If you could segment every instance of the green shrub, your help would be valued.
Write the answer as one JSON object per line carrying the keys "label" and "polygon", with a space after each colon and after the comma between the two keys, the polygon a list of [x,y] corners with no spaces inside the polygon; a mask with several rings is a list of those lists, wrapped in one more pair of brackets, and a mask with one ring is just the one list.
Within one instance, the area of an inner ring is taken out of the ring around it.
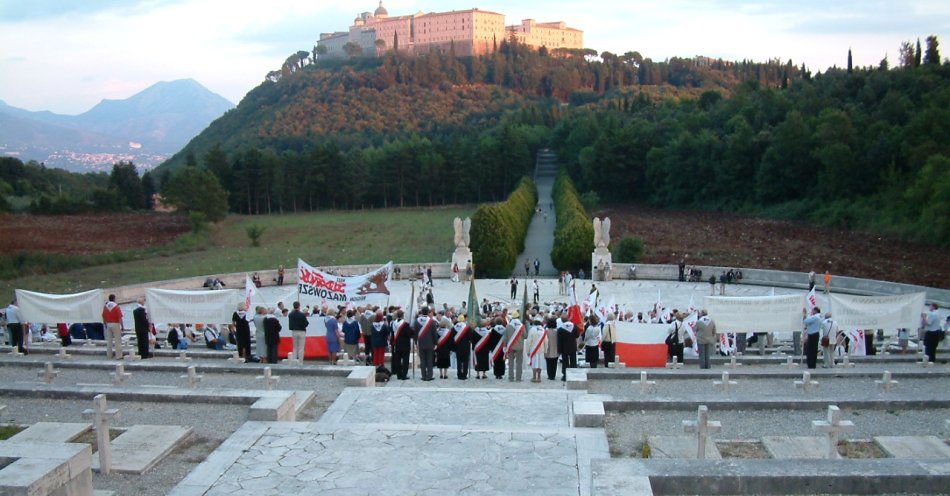
{"label": "green shrub", "polygon": [[555,180],[552,195],[556,212],[556,222],[554,247],[551,254],[553,263],[559,270],[574,271],[589,266],[593,249],[593,240],[594,234],[591,219],[578,197],[576,189],[566,170],[562,169]]}
{"label": "green shrub", "polygon": [[598,194],[594,191],[588,191],[580,196],[579,200],[587,212],[591,212],[596,211],[600,203],[600,198]]}
{"label": "green shrub", "polygon": [[256,247],[260,246],[260,239],[263,234],[266,230],[266,226],[261,226],[254,224],[246,227],[246,233],[251,243],[251,247]]}
{"label": "green shrub", "polygon": [[207,228],[208,223],[208,219],[206,215],[202,212],[191,212],[189,215],[189,219],[191,227],[191,232],[195,234],[199,234],[205,232]]}
{"label": "green shrub", "polygon": [[643,254],[644,250],[643,243],[639,238],[633,237],[625,237],[618,243],[615,255],[617,263],[635,263],[639,261]]}
{"label": "green shrub", "polygon": [[524,249],[524,241],[537,201],[537,190],[535,184],[526,177],[521,179],[517,187],[504,202],[485,204],[479,207],[472,217],[471,240],[471,249],[473,253],[473,262],[477,275],[484,277],[506,277],[511,274],[518,256]]}

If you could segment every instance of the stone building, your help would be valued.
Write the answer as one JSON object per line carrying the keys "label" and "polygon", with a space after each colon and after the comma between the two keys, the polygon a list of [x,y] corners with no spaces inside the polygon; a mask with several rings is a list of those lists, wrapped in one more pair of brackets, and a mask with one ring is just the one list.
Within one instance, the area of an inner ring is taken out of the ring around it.
{"label": "stone building", "polygon": [[566,26],[565,22],[539,23],[529,19],[518,26],[505,27],[505,15],[475,8],[469,10],[425,13],[421,11],[411,15],[391,16],[381,3],[373,13],[365,12],[358,15],[347,31],[321,34],[317,44],[326,48],[325,57],[349,57],[345,47],[349,43],[359,47],[358,54],[364,56],[378,56],[395,47],[402,53],[415,54],[426,53],[433,49],[448,51],[453,47],[457,55],[477,55],[489,53],[506,38],[513,36],[523,43],[537,47],[545,46],[550,49],[559,48],[583,48],[583,32]]}

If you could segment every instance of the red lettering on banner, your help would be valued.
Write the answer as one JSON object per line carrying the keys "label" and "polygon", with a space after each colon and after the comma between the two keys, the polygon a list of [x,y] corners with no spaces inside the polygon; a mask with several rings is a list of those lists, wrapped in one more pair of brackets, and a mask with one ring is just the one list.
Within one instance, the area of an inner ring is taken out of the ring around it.
{"label": "red lettering on banner", "polygon": [[334,281],[326,279],[318,272],[302,268],[299,270],[299,278],[302,283],[307,284],[333,292],[342,293],[346,293],[346,283],[342,281]]}

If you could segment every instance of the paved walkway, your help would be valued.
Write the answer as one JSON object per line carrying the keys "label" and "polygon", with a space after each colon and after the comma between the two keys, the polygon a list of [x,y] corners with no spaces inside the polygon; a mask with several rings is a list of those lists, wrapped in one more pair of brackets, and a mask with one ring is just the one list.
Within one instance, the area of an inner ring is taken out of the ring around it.
{"label": "paved walkway", "polygon": [[[538,277],[552,278],[558,276],[558,271],[553,265],[550,257],[554,242],[555,216],[551,194],[556,170],[556,160],[552,152],[543,150],[539,153],[537,171],[535,180],[538,191],[538,203],[541,213],[535,213],[529,226],[525,241],[525,250],[518,256],[513,275],[520,277],[525,277],[524,266],[526,259],[531,266],[531,278],[535,276],[533,263],[536,258],[540,261],[540,272]],[[523,292],[523,287],[518,289]]]}

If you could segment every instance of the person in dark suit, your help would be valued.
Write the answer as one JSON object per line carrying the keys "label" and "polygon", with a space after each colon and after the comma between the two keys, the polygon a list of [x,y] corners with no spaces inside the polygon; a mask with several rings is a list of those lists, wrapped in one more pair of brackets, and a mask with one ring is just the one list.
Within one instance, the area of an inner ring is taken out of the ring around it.
{"label": "person in dark suit", "polygon": [[566,381],[566,368],[577,368],[577,339],[578,335],[575,331],[575,324],[569,320],[561,321],[557,331],[558,354],[560,354],[562,363],[562,381]]}
{"label": "person in dark suit", "polygon": [[427,307],[423,307],[419,313],[415,323],[413,325],[413,338],[416,342],[420,358],[420,368],[423,381],[430,381],[434,380],[433,373],[435,348],[437,343],[437,330],[439,325],[435,318],[431,316],[431,310]]}
{"label": "person in dark suit", "polygon": [[139,356],[143,359],[153,357],[149,350],[149,339],[150,325],[146,309],[144,305],[144,298],[139,298],[133,311],[134,327]]}
{"label": "person in dark suit", "polygon": [[394,316],[395,318],[392,324],[392,347],[393,351],[391,361],[391,365],[392,373],[400,380],[407,380],[409,371],[409,362],[411,350],[411,342],[412,336],[411,325],[404,320],[404,314],[403,310],[397,310]]}
{"label": "person in dark suit", "polygon": [[280,331],[282,327],[278,319],[274,313],[274,309],[270,308],[264,320],[265,336],[265,342],[267,350],[267,363],[274,364],[278,363],[278,348],[280,337]]}
{"label": "person in dark suit", "polygon": [[245,303],[239,303],[237,310],[232,316],[232,324],[234,327],[239,355],[245,359],[245,364],[254,361],[251,351],[250,325],[249,317],[246,311],[246,307]]}

